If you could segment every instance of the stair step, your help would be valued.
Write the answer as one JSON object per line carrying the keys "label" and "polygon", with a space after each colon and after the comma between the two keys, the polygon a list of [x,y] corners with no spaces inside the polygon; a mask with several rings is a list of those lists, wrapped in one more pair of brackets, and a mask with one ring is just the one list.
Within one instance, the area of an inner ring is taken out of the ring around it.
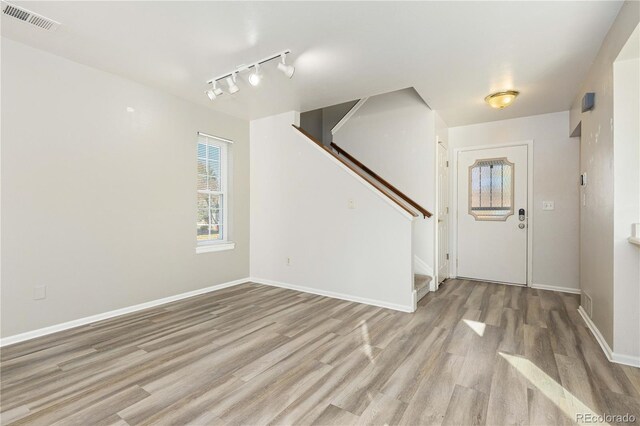
{"label": "stair step", "polygon": [[414,286],[415,290],[419,290],[423,288],[428,286],[432,279],[432,277],[426,275],[418,274],[414,274]]}

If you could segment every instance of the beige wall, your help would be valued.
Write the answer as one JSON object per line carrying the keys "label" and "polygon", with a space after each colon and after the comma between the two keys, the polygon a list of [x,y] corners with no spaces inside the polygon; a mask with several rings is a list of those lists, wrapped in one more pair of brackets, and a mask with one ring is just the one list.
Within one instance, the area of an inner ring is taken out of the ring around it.
{"label": "beige wall", "polygon": [[[580,154],[580,167],[582,173],[587,173],[588,183],[581,191],[580,232],[580,262],[581,290],[591,296],[593,303],[593,321],[609,345],[613,348],[614,310],[614,291],[613,287],[614,263],[614,181],[613,116],[613,64],[622,48],[640,20],[640,3],[635,1],[627,1],[622,7],[619,14],[606,37],[582,87],[572,106],[570,128],[572,132],[580,123],[581,129]],[[580,113],[581,99],[586,92],[596,92],[594,110],[584,113]]]}
{"label": "beige wall", "polygon": [[414,297],[411,251],[411,236],[413,217],[291,126],[300,121],[297,112],[290,112],[251,121],[251,277],[259,282],[406,311],[414,311]]}
{"label": "beige wall", "polygon": [[[5,337],[80,318],[247,277],[249,273],[249,205],[248,122],[217,113],[114,75],[81,65],[3,38],[2,43],[2,161],[1,165],[2,191],[1,231],[2,259],[1,335]],[[201,131],[233,139],[232,238],[236,243],[236,250],[195,255],[196,183],[196,131]],[[35,285],[47,285],[47,297],[43,300],[32,300]]]}
{"label": "beige wall", "polygon": [[[579,290],[579,261],[578,257],[579,239],[579,209],[578,178],[579,140],[568,136],[569,111],[449,128],[449,154],[454,160],[455,149],[464,147],[501,144],[529,140],[533,140],[533,206],[529,207],[533,220],[533,285],[540,285],[572,290]],[[555,211],[542,211],[542,201],[555,201]],[[451,185],[451,200],[455,199],[455,188]]]}

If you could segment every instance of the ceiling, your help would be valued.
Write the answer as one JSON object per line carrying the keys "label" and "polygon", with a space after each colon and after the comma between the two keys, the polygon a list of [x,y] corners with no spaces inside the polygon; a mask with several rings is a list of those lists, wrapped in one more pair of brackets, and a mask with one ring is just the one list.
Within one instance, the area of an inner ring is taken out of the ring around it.
{"label": "ceiling", "polygon": [[[252,119],[294,109],[304,111],[413,86],[430,106],[438,111],[449,126],[454,126],[566,110],[570,105],[622,3],[618,1],[532,2],[192,2],[81,2],[13,2],[63,24],[54,32],[48,32],[6,16],[2,16],[2,35],[63,57],[135,80],[192,101],[235,116]],[[284,49],[291,49],[296,72],[290,81],[275,69],[275,62],[263,67],[265,78],[258,88],[253,88],[243,81],[237,94],[223,96],[211,102],[204,94],[209,79]],[[521,95],[513,106],[505,110],[491,110],[482,99],[492,91],[519,89]]]}

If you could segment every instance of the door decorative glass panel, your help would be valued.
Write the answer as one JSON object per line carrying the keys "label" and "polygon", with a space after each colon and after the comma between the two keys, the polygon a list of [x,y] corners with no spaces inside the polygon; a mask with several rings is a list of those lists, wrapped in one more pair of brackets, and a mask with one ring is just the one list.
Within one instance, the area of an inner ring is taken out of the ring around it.
{"label": "door decorative glass panel", "polygon": [[505,158],[480,159],[469,167],[469,213],[478,221],[484,220],[503,221],[513,214],[514,165]]}

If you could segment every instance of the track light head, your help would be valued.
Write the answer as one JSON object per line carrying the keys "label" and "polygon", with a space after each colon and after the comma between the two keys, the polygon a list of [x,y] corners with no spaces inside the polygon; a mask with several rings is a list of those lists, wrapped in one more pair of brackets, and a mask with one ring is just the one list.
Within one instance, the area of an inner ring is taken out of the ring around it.
{"label": "track light head", "polygon": [[232,75],[226,78],[226,82],[228,86],[228,90],[230,94],[234,94],[238,92],[239,88],[236,84],[236,76],[234,72]]}
{"label": "track light head", "polygon": [[261,76],[259,67],[261,66],[257,64],[255,65],[254,66],[254,72],[250,74],[248,79],[249,83],[253,86],[258,86],[261,80]]}
{"label": "track light head", "polygon": [[215,95],[218,96],[222,95],[224,93],[223,90],[217,87],[217,81],[215,81],[214,80],[212,89]]}
{"label": "track light head", "polygon": [[281,61],[282,62],[278,63],[277,67],[283,74],[289,78],[293,78],[292,77],[295,71],[295,67],[286,64],[286,53],[282,53],[284,54],[281,54]]}
{"label": "track light head", "polygon": [[206,91],[205,92],[211,101],[215,100],[217,97],[223,94],[223,91],[219,88],[217,86],[217,82],[214,81],[211,88]]}

